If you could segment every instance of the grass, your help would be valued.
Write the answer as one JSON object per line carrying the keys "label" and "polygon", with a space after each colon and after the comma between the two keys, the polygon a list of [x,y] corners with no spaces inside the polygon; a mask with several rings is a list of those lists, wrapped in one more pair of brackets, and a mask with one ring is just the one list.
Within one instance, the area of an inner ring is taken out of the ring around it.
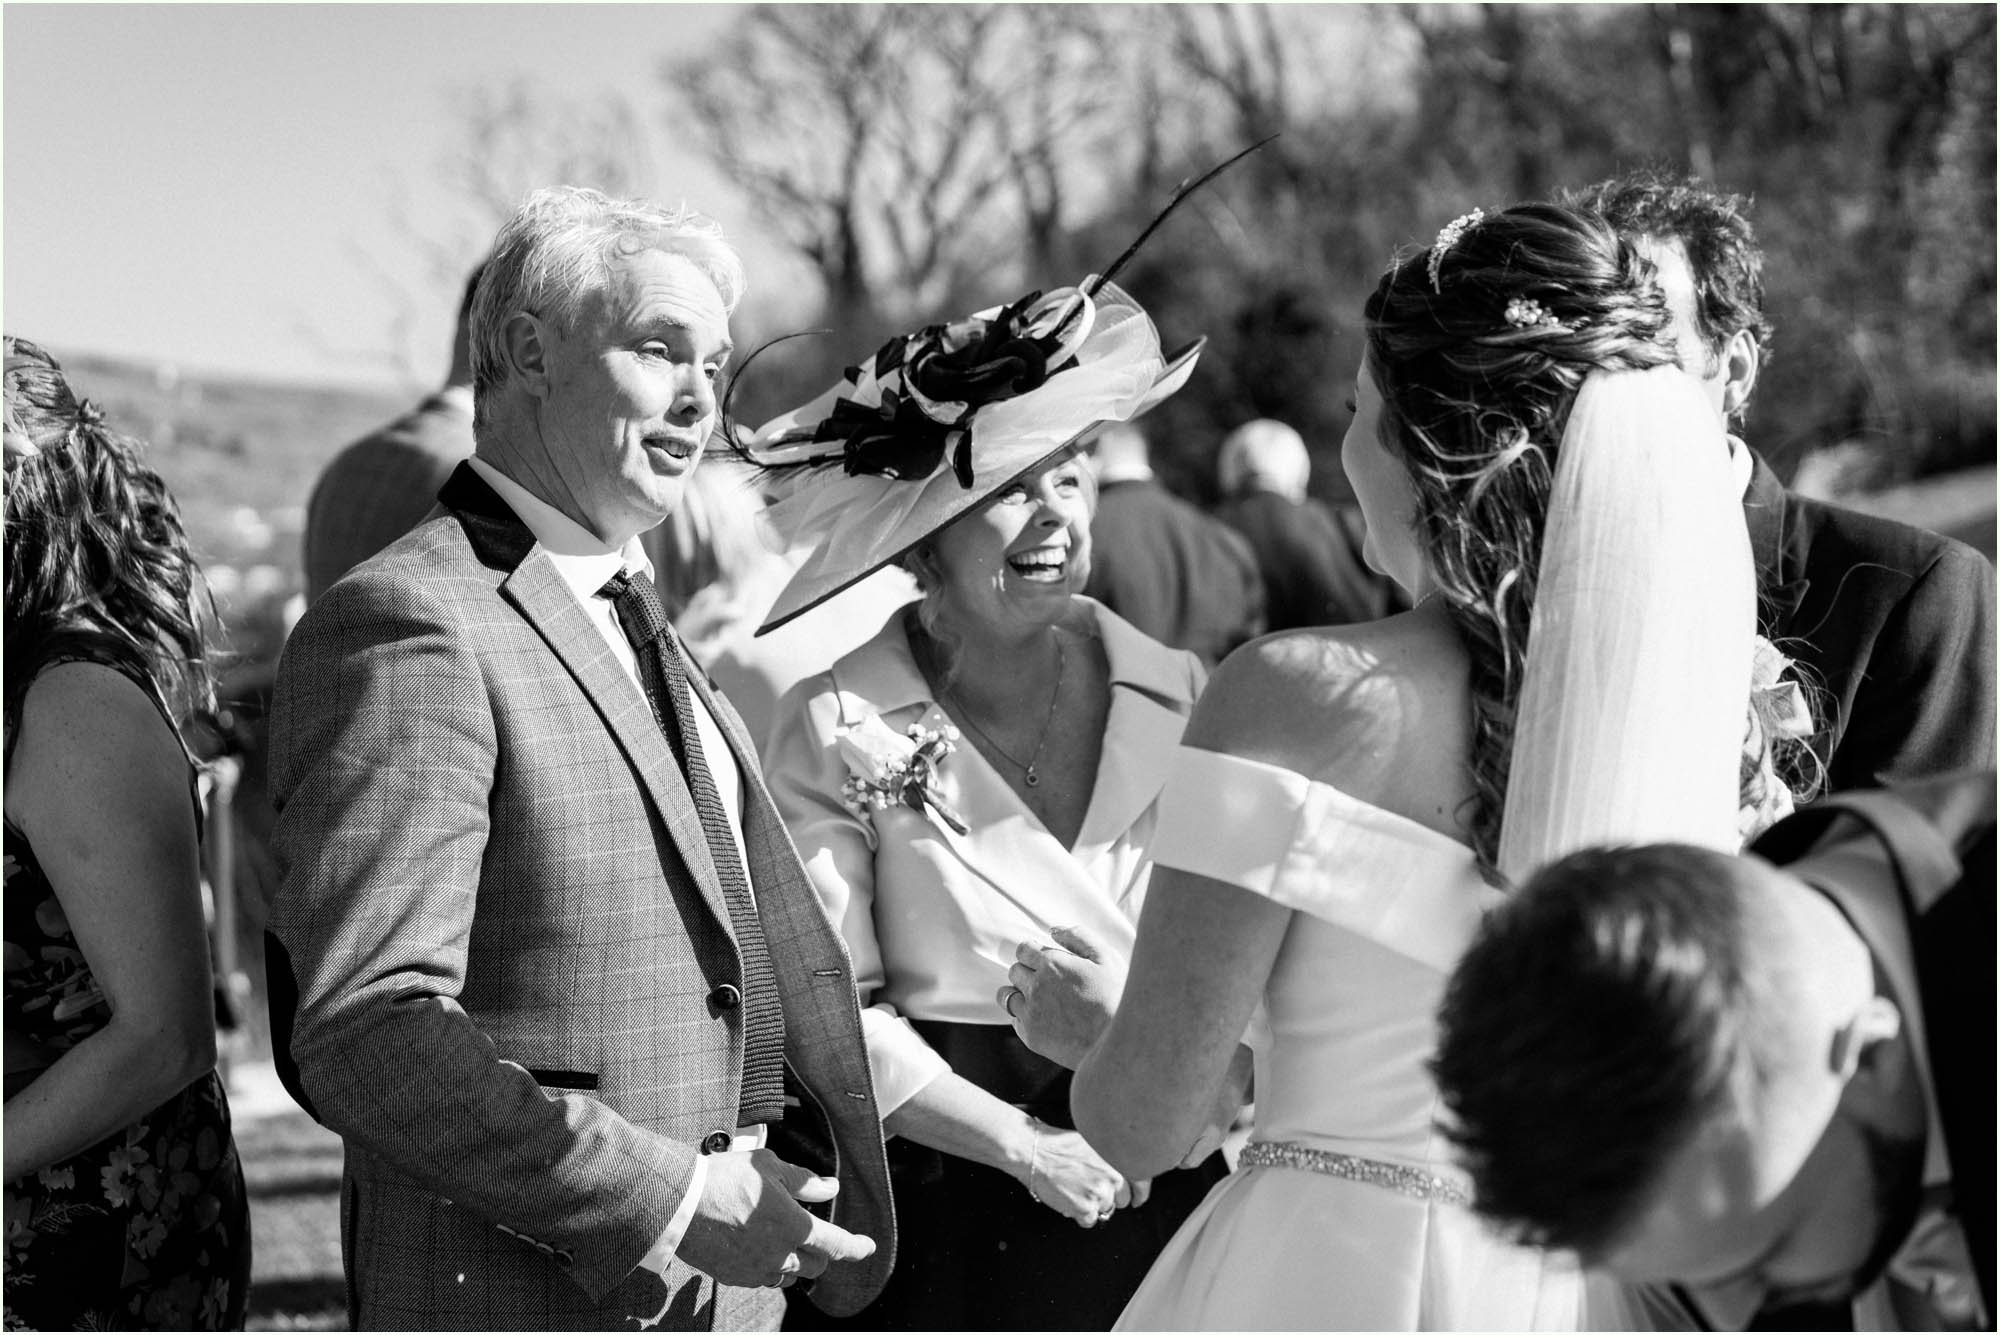
{"label": "grass", "polygon": [[341,1261],[338,1201],[343,1149],[338,1138],[299,1111],[237,1119],[234,1136],[244,1165],[252,1213],[253,1269],[246,1328],[253,1330],[327,1331],[348,1329]]}

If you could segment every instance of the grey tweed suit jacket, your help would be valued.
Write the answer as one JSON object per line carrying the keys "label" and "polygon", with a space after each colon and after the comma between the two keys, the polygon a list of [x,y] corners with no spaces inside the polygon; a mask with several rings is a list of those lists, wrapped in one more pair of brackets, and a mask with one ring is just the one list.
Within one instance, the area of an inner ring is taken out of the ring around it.
{"label": "grey tweed suit jacket", "polygon": [[[664,1279],[636,1267],[675,1213],[704,1142],[734,1128],[742,1057],[741,1013],[720,984],[742,985],[730,921],[694,804],[648,705],[524,525],[464,466],[439,497],[446,508],[333,588],[302,618],[282,657],[272,723],[271,781],[281,879],[270,917],[277,973],[295,988],[295,1013],[275,999],[273,1021],[315,1115],[344,1138],[343,1252],[355,1327],[625,1329],[663,1309],[666,1329],[775,1329],[783,1310],[778,1291],[724,1287],[675,1260]],[[787,1157],[839,1175],[833,1220],[878,1242],[873,1258],[834,1267],[812,1286],[813,1300],[835,1316],[855,1312],[877,1294],[894,1258],[893,1218],[880,1128],[846,950],[824,915],[758,773],[755,750],[732,709],[698,680],[744,774],[743,842],[786,1017],[787,1114],[775,1144]]]}

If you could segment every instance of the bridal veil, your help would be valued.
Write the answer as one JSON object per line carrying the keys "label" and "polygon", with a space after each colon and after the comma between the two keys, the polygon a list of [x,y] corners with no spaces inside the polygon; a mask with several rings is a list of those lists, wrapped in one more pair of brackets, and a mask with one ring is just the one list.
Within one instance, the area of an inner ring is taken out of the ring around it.
{"label": "bridal veil", "polygon": [[1739,775],[1755,633],[1754,567],[1723,425],[1694,379],[1676,367],[1592,372],[1580,387],[1564,431],[1550,497],[1499,846],[1498,868],[1517,884],[1545,862],[1594,844],[1675,841],[1735,852],[1738,846]]}

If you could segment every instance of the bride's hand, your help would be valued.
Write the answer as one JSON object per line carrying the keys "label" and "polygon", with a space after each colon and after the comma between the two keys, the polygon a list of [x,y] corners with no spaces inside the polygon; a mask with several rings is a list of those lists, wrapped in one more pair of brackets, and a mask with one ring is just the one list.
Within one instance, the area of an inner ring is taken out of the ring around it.
{"label": "bride's hand", "polygon": [[1080,929],[1064,927],[1052,931],[1057,949],[1021,942],[1008,975],[1009,981],[996,998],[1008,1014],[1018,1037],[1033,1051],[1073,1071],[1109,1025],[1125,980],[1124,962]]}
{"label": "bride's hand", "polygon": [[1023,1180],[1035,1200],[1087,1229],[1105,1221],[1117,1208],[1144,1203],[1151,1187],[1148,1181],[1131,1184],[1096,1153],[1079,1133],[1055,1128],[1036,1120],[1031,1123],[1032,1146]]}

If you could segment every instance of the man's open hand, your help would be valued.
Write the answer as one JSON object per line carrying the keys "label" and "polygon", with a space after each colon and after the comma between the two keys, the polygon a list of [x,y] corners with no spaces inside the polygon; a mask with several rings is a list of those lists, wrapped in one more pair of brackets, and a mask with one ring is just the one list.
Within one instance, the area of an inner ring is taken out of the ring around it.
{"label": "man's open hand", "polygon": [[876,1242],[813,1216],[799,1204],[829,1201],[838,1191],[838,1181],[785,1162],[769,1149],[711,1155],[701,1201],[677,1251],[678,1258],[725,1284],[742,1287],[778,1287],[796,1278],[815,1278],[834,1262],[865,1259],[875,1251]]}

